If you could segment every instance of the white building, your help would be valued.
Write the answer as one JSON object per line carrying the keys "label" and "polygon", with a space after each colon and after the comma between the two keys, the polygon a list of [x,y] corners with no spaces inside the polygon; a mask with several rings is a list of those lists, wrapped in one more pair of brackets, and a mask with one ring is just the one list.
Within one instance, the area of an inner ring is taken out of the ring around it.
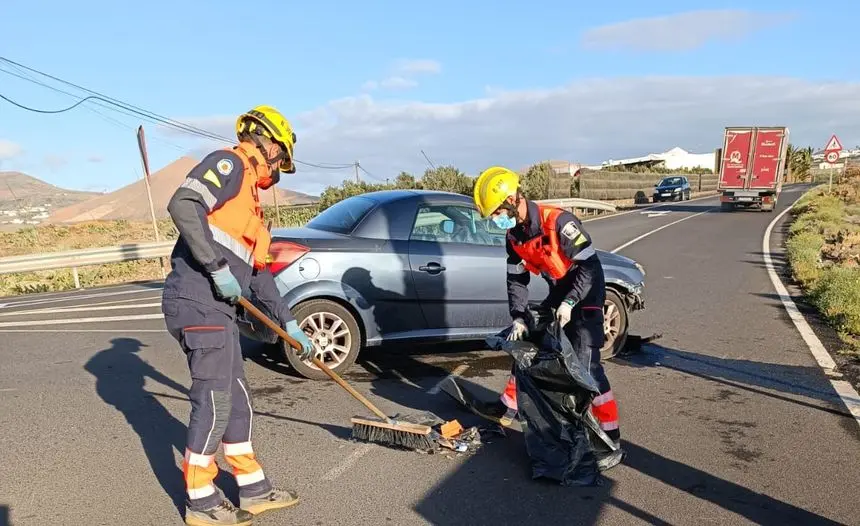
{"label": "white building", "polygon": [[654,153],[641,157],[618,160],[611,160],[605,161],[597,168],[601,168],[609,166],[628,166],[632,165],[657,166],[663,167],[669,169],[680,169],[707,168],[713,170],[716,163],[715,152],[700,154],[691,153],[679,147],[675,147],[663,153]]}

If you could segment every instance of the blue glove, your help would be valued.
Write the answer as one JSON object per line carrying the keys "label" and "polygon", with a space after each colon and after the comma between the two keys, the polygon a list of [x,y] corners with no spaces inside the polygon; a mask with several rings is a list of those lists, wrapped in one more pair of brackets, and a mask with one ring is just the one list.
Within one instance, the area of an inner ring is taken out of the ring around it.
{"label": "blue glove", "polygon": [[306,334],[299,328],[296,320],[292,320],[286,324],[285,331],[302,346],[302,349],[298,351],[299,355],[302,360],[310,360],[315,354],[315,350],[313,345]]}
{"label": "blue glove", "polygon": [[241,287],[235,276],[233,275],[228,266],[225,266],[211,273],[214,285],[218,294],[224,299],[234,304],[238,300],[242,293]]}

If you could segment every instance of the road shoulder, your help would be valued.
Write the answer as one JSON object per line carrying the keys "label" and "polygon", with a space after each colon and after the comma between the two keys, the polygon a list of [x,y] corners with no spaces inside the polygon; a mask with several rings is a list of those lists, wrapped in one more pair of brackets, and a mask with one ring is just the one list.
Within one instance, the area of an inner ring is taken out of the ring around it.
{"label": "road shoulder", "polygon": [[848,400],[843,394],[842,398],[860,425],[860,396],[856,393],[860,387],[860,367],[849,358],[837,353],[845,345],[835,330],[824,319],[817,309],[806,300],[802,290],[793,279],[784,244],[794,217],[788,212],[774,224],[767,240],[774,272],[813,334],[819,341],[835,364],[834,373],[828,374],[831,382],[846,381],[850,386]]}

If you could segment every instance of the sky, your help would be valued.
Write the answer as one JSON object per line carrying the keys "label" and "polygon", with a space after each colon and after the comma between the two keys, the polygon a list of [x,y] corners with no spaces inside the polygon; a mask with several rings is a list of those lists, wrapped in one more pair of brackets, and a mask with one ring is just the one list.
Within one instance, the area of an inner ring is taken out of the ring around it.
{"label": "sky", "polygon": [[[804,0],[717,2],[619,0],[593,3],[546,0],[531,7],[520,1],[432,2],[301,2],[152,1],[132,4],[110,1],[73,2],[8,0],[0,4],[0,56],[144,110],[233,139],[236,115],[259,104],[275,105],[292,121],[298,138],[295,155],[302,162],[346,168],[324,169],[300,165],[297,173],[283,177],[279,186],[313,194],[356,175],[351,163],[360,162],[362,180],[381,183],[404,170],[419,175],[430,165],[453,164],[471,176],[497,163],[519,169],[548,158],[589,164],[665,151],[677,146],[698,154],[719,148],[724,126],[789,126],[791,143],[822,149],[834,132],[846,148],[860,144],[860,66],[856,36],[848,22],[860,17],[860,1],[843,0],[815,3]],[[141,117],[108,102],[89,100],[66,112],[46,114],[26,111],[0,99],[0,170],[18,170],[65,188],[108,192],[137,181],[143,174],[135,133],[143,124],[153,172],[185,154],[198,158],[228,142],[205,139]],[[53,111],[68,108],[88,93],[0,60],[0,94],[30,108]]]}

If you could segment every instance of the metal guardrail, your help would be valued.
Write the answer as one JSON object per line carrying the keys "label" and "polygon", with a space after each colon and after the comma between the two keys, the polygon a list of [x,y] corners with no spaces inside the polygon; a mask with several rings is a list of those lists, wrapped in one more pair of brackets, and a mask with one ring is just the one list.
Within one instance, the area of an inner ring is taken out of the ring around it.
{"label": "metal guardrail", "polygon": [[[80,287],[77,275],[78,267],[136,260],[160,258],[169,256],[176,241],[165,241],[163,242],[130,244],[106,247],[5,257],[0,257],[0,275],[66,268],[74,268],[76,288]],[[602,201],[576,198],[541,200],[537,202],[569,209],[575,208],[611,212],[616,212],[616,206]]]}
{"label": "metal guardrail", "polygon": [[176,241],[164,241],[166,242],[130,244],[116,246],[96,248],[5,257],[0,258],[0,274],[27,272],[94,265],[144,259],[149,259],[169,256]]}

